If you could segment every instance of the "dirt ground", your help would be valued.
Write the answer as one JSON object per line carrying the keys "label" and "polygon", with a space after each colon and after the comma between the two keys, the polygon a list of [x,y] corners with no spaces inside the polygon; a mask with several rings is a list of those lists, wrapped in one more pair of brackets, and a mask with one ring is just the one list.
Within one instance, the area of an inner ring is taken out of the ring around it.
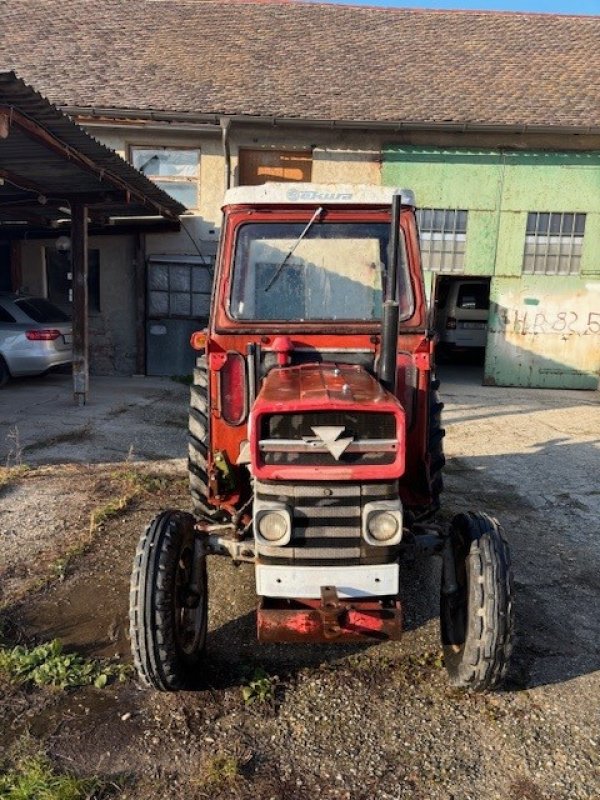
{"label": "dirt ground", "polygon": [[[349,648],[257,645],[253,632],[253,568],[214,558],[209,565],[211,621],[203,690],[165,695],[141,689],[132,678],[122,685],[64,691],[0,686],[0,747],[7,751],[27,735],[61,768],[115,782],[117,796],[135,800],[161,798],[222,798],[368,800],[471,800],[596,800],[600,795],[600,633],[598,572],[600,491],[598,484],[600,413],[597,393],[482,388],[468,371],[447,367],[442,375],[448,464],[442,520],[465,508],[486,510],[501,520],[511,546],[515,576],[518,638],[506,688],[493,694],[467,695],[449,688],[440,662],[438,621],[439,565],[433,560],[402,571],[407,631],[402,642]],[[46,401],[54,427],[44,426],[37,404],[29,417],[17,412],[11,387],[0,395],[0,420],[4,403],[13,415],[4,431],[6,451],[15,445],[5,438],[16,425],[25,432],[20,462],[33,468],[15,473],[11,482],[0,488],[0,578],[5,638],[30,643],[59,637],[67,647],[88,656],[130,659],[127,629],[128,581],[135,544],[145,523],[162,507],[189,507],[183,459],[185,436],[178,426],[185,417],[187,390],[178,384],[136,385],[133,396],[124,391],[67,423],[75,430],[85,428],[85,451],[72,439],[57,439],[65,430],[64,385],[58,381],[53,400]],[[241,692],[260,667],[274,697],[246,706]]]}

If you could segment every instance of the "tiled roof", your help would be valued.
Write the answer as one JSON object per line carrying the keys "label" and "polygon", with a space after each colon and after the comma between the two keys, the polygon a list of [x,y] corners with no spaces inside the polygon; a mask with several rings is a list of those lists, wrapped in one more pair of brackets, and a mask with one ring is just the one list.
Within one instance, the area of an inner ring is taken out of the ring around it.
{"label": "tiled roof", "polygon": [[373,8],[278,1],[224,0],[0,0],[0,68],[12,68],[58,105],[166,111],[182,113],[268,116],[349,121],[442,123],[600,128],[600,17]]}

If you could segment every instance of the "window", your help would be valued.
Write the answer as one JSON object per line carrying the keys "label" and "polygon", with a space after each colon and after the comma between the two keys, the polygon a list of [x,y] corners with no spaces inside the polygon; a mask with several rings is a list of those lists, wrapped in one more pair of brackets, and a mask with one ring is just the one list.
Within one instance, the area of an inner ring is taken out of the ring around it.
{"label": "window", "polygon": [[466,244],[466,234],[468,211],[462,210],[427,208],[417,210],[417,217],[420,235],[421,253],[423,268],[436,272],[462,272],[464,268],[464,260]]}
{"label": "window", "polygon": [[208,318],[212,283],[211,273],[206,265],[200,265],[181,261],[171,262],[165,261],[150,261],[148,269],[148,316],[152,319],[175,318]]}
{"label": "window", "polygon": [[312,151],[287,151],[239,149],[239,185],[259,185],[270,181],[287,182],[310,182],[312,171]]}
{"label": "window", "polygon": [[489,286],[484,283],[462,283],[459,288],[457,300],[457,307],[461,309],[470,310],[489,310]]}
{"label": "window", "polygon": [[156,148],[131,147],[131,162],[140,172],[148,177],[166,192],[189,209],[197,209],[199,204],[199,168],[200,154],[198,150],[192,149]]}
{"label": "window", "polygon": [[[315,222],[301,238],[307,222],[272,223],[247,223],[240,228],[236,243],[230,313],[237,320],[284,320],[297,322],[312,320],[380,320],[382,313],[382,291],[388,257],[389,225],[385,223]],[[406,320],[412,313],[413,303],[403,238],[399,278],[400,316]]]}
{"label": "window", "polygon": [[561,275],[571,275],[579,273],[585,227],[586,215],[582,213],[538,212],[528,212],[523,262],[523,273],[528,274]]}

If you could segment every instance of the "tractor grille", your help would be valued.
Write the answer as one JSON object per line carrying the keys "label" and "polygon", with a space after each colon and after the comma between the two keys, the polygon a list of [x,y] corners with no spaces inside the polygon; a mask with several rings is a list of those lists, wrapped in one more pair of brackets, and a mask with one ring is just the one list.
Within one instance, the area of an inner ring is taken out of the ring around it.
{"label": "tractor grille", "polygon": [[[398,447],[395,416],[389,413],[338,411],[290,413],[265,415],[261,420],[259,448],[263,465],[353,466],[374,466],[391,464],[395,462]],[[340,432],[332,446],[328,446],[312,429],[322,427],[340,428]],[[352,439],[341,453],[336,452],[336,442]]]}
{"label": "tractor grille", "polygon": [[334,484],[314,483],[269,483],[257,481],[255,487],[256,497],[266,503],[275,501],[285,503],[292,513],[293,527],[291,542],[284,547],[257,545],[261,563],[314,566],[373,564],[388,563],[396,558],[398,547],[369,546],[361,535],[362,509],[367,502],[398,498],[398,482],[364,484],[338,483]]}

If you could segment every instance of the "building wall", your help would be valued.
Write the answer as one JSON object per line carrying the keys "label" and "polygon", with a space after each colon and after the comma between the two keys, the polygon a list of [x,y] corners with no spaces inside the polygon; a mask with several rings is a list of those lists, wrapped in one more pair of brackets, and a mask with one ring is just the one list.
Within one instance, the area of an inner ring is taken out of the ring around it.
{"label": "building wall", "polygon": [[[438,148],[392,146],[386,147],[383,166],[383,182],[387,184],[406,184],[415,190],[419,205],[426,207],[468,209],[468,220],[464,275],[491,276],[491,309],[484,381],[491,384],[575,388],[597,388],[600,368],[600,152],[515,151],[511,150]],[[530,211],[580,212],[586,214],[585,235],[579,276],[522,275],[522,267],[527,216]]]}
{"label": "building wall", "polygon": [[[132,374],[135,370],[136,342],[134,267],[134,236],[98,236],[89,238],[89,248],[100,250],[100,310],[89,312],[90,370],[92,374]],[[22,290],[35,295],[47,296],[45,247],[54,247],[54,240],[27,240],[21,243],[22,275]]]}
{"label": "building wall", "polygon": [[[414,189],[420,206],[469,209],[465,274],[491,276],[492,315],[485,373],[487,382],[498,384],[597,387],[599,346],[596,318],[600,283],[599,255],[600,217],[600,137],[418,131],[390,133],[243,124],[231,126],[229,144],[232,185],[237,184],[239,149],[244,148],[311,150],[313,155],[312,181],[317,182],[381,183],[405,186]],[[182,232],[145,236],[148,257],[168,254],[215,257],[225,185],[225,161],[220,127],[193,126],[128,124],[94,125],[90,125],[90,133],[127,158],[132,145],[197,147],[200,151],[200,198],[198,210],[182,218]],[[584,254],[579,277],[521,276],[521,265],[527,212],[533,210],[582,211],[587,214]]]}

